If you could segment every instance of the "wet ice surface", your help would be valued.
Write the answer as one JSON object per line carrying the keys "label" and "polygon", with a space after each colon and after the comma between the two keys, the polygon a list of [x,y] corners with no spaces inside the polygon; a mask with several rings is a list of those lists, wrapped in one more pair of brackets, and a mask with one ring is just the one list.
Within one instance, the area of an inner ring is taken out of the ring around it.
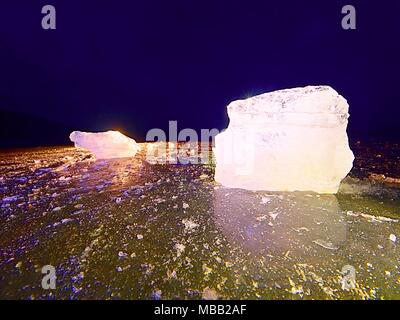
{"label": "wet ice surface", "polygon": [[[372,148],[358,145],[355,151],[357,161],[350,177],[342,185],[339,195],[319,195],[312,193],[255,192],[221,187],[213,181],[214,168],[209,165],[152,165],[144,161],[145,148],[132,159],[94,160],[88,153],[71,148],[46,148],[0,153],[0,297],[31,299],[202,299],[381,299],[400,298],[399,246],[400,228],[400,185],[390,178],[400,178],[398,168],[400,149],[398,145],[382,145]],[[43,290],[41,268],[45,265],[53,265],[57,271],[57,286],[55,290]],[[356,287],[350,291],[341,289],[342,269],[347,264],[356,269]]]}

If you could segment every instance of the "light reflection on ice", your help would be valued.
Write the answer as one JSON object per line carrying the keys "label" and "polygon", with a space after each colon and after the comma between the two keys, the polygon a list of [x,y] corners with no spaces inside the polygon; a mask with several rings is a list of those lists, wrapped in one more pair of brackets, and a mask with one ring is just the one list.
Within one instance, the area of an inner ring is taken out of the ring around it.
{"label": "light reflection on ice", "polygon": [[305,257],[310,254],[309,249],[318,246],[328,250],[337,250],[346,242],[347,226],[335,195],[321,195],[306,193],[275,193],[253,192],[239,189],[217,188],[214,193],[214,205],[216,225],[225,235],[231,241],[252,252],[266,255],[271,254],[285,254],[288,250],[292,256]]}

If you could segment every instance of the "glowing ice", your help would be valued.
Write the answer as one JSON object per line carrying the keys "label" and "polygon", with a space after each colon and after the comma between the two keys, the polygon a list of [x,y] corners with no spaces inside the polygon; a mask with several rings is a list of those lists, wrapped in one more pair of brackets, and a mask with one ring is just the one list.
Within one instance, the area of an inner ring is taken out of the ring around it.
{"label": "glowing ice", "polygon": [[132,139],[117,131],[98,132],[96,133],[75,131],[70,134],[70,140],[75,143],[75,147],[78,147],[86,149],[92,152],[97,159],[121,158],[128,157],[134,157],[136,153],[140,148],[138,144]]}
{"label": "glowing ice", "polygon": [[329,86],[309,86],[304,88],[287,89],[259,95],[243,100],[232,101],[227,108],[230,120],[229,127],[223,132],[216,136],[216,145],[215,149],[216,165],[215,180],[225,186],[253,190],[286,191],[314,191],[320,193],[336,193],[342,180],[351,169],[354,158],[353,154],[349,147],[346,130],[348,122],[348,102]]}

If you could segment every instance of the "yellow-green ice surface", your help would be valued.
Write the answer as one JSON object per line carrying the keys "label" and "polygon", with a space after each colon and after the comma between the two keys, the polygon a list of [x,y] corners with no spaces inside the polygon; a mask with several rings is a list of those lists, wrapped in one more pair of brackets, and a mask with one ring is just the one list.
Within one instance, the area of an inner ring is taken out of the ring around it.
{"label": "yellow-green ice surface", "polygon": [[[351,176],[344,181],[338,195],[319,195],[311,193],[284,193],[256,192],[224,188],[213,181],[213,167],[208,165],[152,165],[145,161],[145,145],[135,159],[120,159],[96,161],[86,152],[63,147],[0,152],[0,299],[7,299],[310,299],[400,299],[399,247],[400,229],[400,186],[381,184],[367,180],[358,162]],[[57,271],[56,290],[44,290],[41,285],[43,275],[40,271],[44,265],[53,265]],[[348,290],[342,288],[342,268],[347,265],[355,268],[355,288]],[[386,160],[382,156],[376,161],[377,167]],[[359,160],[374,155],[362,155],[359,151]]]}

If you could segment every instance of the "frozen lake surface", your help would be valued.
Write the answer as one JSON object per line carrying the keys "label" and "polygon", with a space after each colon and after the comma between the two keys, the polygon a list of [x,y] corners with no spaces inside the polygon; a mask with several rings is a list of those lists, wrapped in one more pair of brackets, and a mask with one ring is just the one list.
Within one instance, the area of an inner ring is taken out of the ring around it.
{"label": "frozen lake surface", "polygon": [[[0,298],[45,299],[306,299],[400,299],[400,166],[400,146],[393,144],[366,145],[358,144],[354,147],[356,158],[355,167],[343,183],[338,194],[256,192],[224,188],[213,181],[214,169],[212,165],[151,165],[145,161],[145,144],[134,159],[95,160],[86,152],[68,147],[41,148],[0,152]],[[53,265],[57,272],[56,290],[44,290],[41,286],[43,265]],[[353,287],[348,290],[342,288],[344,276],[342,270],[346,265],[355,269]]]}

